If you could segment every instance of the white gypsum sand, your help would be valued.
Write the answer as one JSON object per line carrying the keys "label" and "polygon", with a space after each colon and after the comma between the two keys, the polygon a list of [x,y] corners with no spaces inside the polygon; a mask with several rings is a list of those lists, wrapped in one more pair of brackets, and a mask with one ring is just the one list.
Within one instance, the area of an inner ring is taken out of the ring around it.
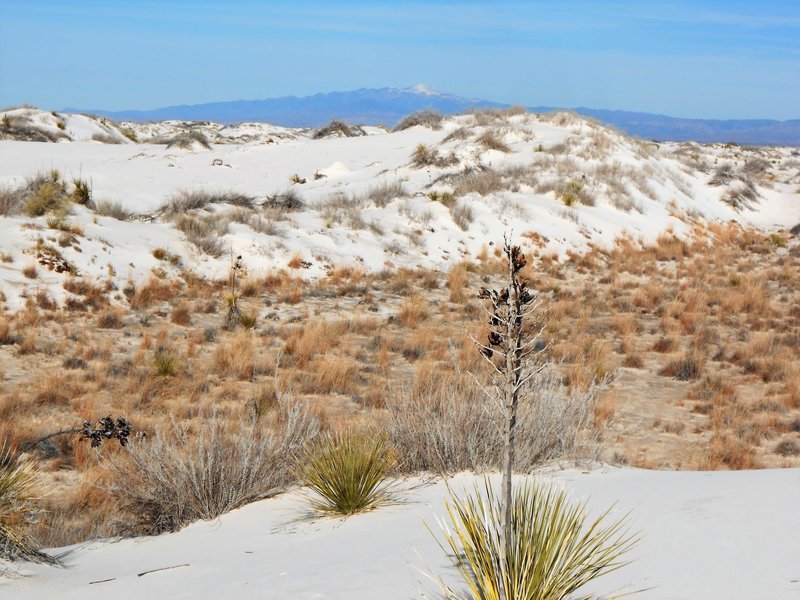
{"label": "white gypsum sand", "polygon": [[[458,587],[454,569],[425,526],[426,522],[436,531],[436,517],[444,515],[445,484],[438,479],[421,486],[419,479],[401,482],[401,503],[345,519],[309,517],[302,491],[295,491],[236,510],[212,522],[198,522],[177,533],[153,537],[89,543],[71,547],[63,568],[27,565],[18,567],[27,577],[0,580],[0,598],[28,599],[153,598],[250,598],[388,600],[438,596],[438,588],[428,575]],[[632,528],[640,532],[641,540],[630,554],[633,563],[594,582],[585,589],[609,598],[642,589],[631,597],[658,600],[717,600],[788,599],[800,596],[800,536],[800,469],[737,472],[666,472],[597,467],[589,471],[571,469],[546,472],[539,476],[563,483],[574,500],[587,499],[592,515],[615,505],[611,518],[630,512]],[[470,490],[482,477],[463,473],[449,481],[454,491]]]}

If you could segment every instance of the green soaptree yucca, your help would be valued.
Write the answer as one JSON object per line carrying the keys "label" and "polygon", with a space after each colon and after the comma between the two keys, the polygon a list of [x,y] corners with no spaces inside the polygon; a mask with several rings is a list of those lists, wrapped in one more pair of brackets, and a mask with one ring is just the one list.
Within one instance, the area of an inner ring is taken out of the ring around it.
{"label": "green soaptree yucca", "polygon": [[37,562],[53,562],[51,558],[39,550],[36,544],[27,531],[29,513],[36,508],[39,498],[36,489],[37,470],[33,462],[20,462],[13,457],[9,449],[0,446],[0,558],[11,560],[21,559]]}
{"label": "green soaptree yucca", "polygon": [[[446,505],[450,523],[442,525],[444,541],[439,544],[447,552],[466,585],[471,600],[565,600],[587,583],[626,564],[622,557],[638,540],[627,529],[627,516],[607,524],[609,511],[592,520],[588,518],[585,503],[574,504],[569,501],[565,491],[551,484],[527,483],[515,488],[510,506],[512,536],[505,535],[505,507],[502,499],[496,496],[487,477],[482,491],[477,483],[473,492],[460,499],[452,492]],[[447,598],[462,599],[463,595],[446,587]]]}
{"label": "green soaptree yucca", "polygon": [[384,435],[370,436],[363,432],[348,430],[325,436],[308,446],[298,469],[300,482],[313,492],[312,508],[325,513],[349,515],[369,510],[387,501],[389,497],[387,478],[397,463],[395,452],[389,447]]}

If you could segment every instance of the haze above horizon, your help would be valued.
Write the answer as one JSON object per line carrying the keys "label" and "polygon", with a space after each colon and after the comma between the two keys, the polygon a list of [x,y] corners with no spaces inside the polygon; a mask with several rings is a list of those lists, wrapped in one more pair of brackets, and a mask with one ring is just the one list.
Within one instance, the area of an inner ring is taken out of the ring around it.
{"label": "haze above horizon", "polygon": [[638,3],[573,0],[558,2],[388,2],[266,3],[247,0],[224,2],[154,1],[114,3],[80,0],[68,4],[47,0],[34,3],[7,0],[0,23],[0,105],[29,103],[53,110],[71,106],[112,110],[138,109],[241,99],[258,99],[363,88],[410,87],[420,82],[453,94],[513,104],[603,108],[647,112],[684,117],[731,119],[768,118],[782,120],[800,118],[800,4],[774,0],[759,2],[709,0],[704,2],[670,1]]}

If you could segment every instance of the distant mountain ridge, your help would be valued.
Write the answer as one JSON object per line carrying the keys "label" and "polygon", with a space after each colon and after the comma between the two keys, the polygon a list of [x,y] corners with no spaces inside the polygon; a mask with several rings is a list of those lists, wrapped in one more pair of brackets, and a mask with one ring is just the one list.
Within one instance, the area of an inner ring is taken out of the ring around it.
{"label": "distant mountain ridge", "polygon": [[[469,99],[433,91],[425,86],[420,85],[410,88],[359,89],[354,91],[321,93],[304,97],[289,96],[262,100],[244,100],[175,106],[146,110],[108,111],[100,110],[87,111],[119,120],[142,121],[180,120],[213,121],[228,124],[252,121],[259,122],[268,122],[287,127],[320,127],[335,118],[355,124],[377,125],[381,124],[391,126],[408,114],[424,108],[434,109],[446,114],[452,114],[475,108],[501,108],[508,105],[477,99]],[[64,112],[71,112],[76,110],[66,108]]]}
{"label": "distant mountain ridge", "polygon": [[[323,93],[302,97],[290,96],[260,100],[244,100],[173,106],[148,110],[115,111],[66,109],[62,112],[90,112],[119,120],[146,122],[167,120],[212,121],[229,124],[251,121],[268,122],[287,127],[318,127],[335,118],[359,124],[392,126],[409,113],[423,109],[434,109],[448,115],[473,109],[504,108],[510,105],[479,99],[469,99],[433,90],[422,84],[409,88],[385,88]],[[800,146],[800,119],[783,121],[763,119],[741,120],[687,119],[649,113],[579,107],[567,109],[614,126],[631,135],[661,141],[732,142],[743,144]],[[546,112],[562,107],[527,107],[534,112]]]}

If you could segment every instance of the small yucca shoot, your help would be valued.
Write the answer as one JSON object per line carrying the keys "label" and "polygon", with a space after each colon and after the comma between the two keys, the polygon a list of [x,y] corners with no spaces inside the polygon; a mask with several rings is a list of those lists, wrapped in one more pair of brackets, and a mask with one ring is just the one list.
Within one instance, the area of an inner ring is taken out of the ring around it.
{"label": "small yucca shoot", "polygon": [[[587,583],[627,564],[621,558],[637,541],[636,536],[628,533],[626,516],[608,525],[604,523],[609,511],[588,523],[585,503],[571,505],[565,491],[541,483],[525,484],[515,487],[511,505],[511,536],[504,541],[504,516],[502,503],[487,478],[482,491],[477,484],[473,493],[461,499],[452,493],[447,505],[449,524],[441,524],[445,542],[439,543],[453,562],[465,585],[471,600],[565,600]],[[465,598],[460,594],[446,588],[448,598]]]}
{"label": "small yucca shoot", "polygon": [[298,468],[300,481],[313,492],[312,507],[322,512],[350,515],[372,509],[389,500],[387,477],[396,464],[395,452],[388,447],[385,436],[369,436],[362,432],[345,431],[340,433],[325,436],[307,448],[303,461]]}

